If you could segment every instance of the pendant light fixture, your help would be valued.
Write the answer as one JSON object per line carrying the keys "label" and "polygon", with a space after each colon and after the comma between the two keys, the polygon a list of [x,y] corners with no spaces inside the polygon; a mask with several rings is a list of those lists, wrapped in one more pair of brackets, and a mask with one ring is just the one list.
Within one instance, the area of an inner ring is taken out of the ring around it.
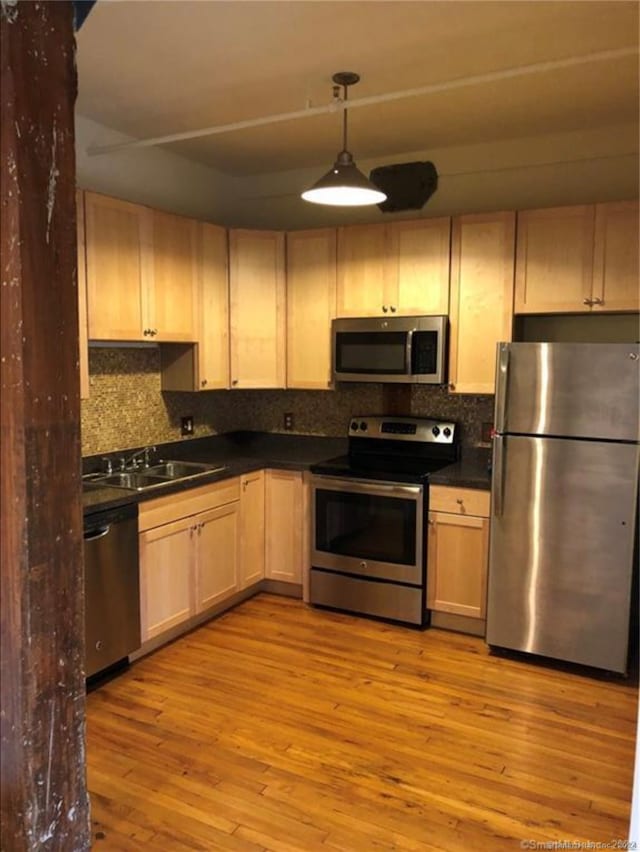
{"label": "pendant light fixture", "polygon": [[347,149],[347,87],[359,82],[360,76],[353,72],[337,72],[332,78],[335,84],[334,97],[338,95],[338,87],[343,86],[343,145],[331,170],[321,178],[308,190],[302,193],[302,199],[312,203],[339,206],[363,206],[377,204],[386,201],[386,194],[373,185],[357,167],[351,154]]}

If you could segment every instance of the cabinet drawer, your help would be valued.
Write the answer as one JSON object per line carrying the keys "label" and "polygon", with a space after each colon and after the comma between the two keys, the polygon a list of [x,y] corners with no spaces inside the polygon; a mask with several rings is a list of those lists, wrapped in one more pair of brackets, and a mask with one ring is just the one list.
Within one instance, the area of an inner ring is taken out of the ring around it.
{"label": "cabinet drawer", "polygon": [[431,486],[429,490],[429,507],[431,511],[437,511],[463,515],[470,515],[484,517],[490,517],[490,492],[474,489],[457,488],[440,486]]}
{"label": "cabinet drawer", "polygon": [[234,478],[172,494],[142,503],[139,507],[139,530],[143,531],[167,523],[238,500],[240,496],[240,482],[239,477]]}

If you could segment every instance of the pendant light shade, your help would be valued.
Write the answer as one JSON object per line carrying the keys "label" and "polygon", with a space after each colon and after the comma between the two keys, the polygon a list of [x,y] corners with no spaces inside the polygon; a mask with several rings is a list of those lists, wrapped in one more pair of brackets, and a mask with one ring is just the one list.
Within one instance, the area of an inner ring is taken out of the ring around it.
{"label": "pendant light shade", "polygon": [[[332,169],[323,176],[308,190],[302,193],[302,199],[312,203],[336,206],[362,206],[378,204],[386,200],[386,194],[373,185],[357,167],[351,154],[347,149],[347,110],[345,105],[343,112],[343,148],[338,155]],[[352,72],[340,72],[332,76],[335,84],[343,86],[343,100],[346,105],[347,95],[347,86],[358,82],[359,76]],[[337,95],[336,88],[333,95]]]}

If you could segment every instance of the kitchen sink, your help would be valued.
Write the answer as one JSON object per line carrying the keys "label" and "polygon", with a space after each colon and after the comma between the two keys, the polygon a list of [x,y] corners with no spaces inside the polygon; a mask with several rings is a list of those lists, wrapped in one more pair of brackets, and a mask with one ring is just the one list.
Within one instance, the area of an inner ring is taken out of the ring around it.
{"label": "kitchen sink", "polygon": [[222,471],[226,469],[226,465],[218,466],[210,464],[204,463],[180,461],[163,461],[145,469],[144,474],[165,477],[169,479],[178,479],[210,473]]}
{"label": "kitchen sink", "polygon": [[176,461],[161,461],[151,467],[135,470],[125,471],[109,474],[89,474],[83,477],[83,488],[90,490],[94,487],[102,487],[106,486],[130,490],[141,491],[179,481],[194,478],[225,471],[228,466],[194,462]]}

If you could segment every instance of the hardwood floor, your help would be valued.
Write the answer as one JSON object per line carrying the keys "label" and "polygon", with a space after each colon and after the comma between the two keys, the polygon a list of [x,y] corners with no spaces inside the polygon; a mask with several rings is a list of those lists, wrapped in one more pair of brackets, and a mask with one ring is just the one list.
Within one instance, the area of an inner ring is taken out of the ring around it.
{"label": "hardwood floor", "polygon": [[234,850],[287,852],[345,850],[516,850],[523,840],[607,841],[627,838],[633,766],[637,685],[603,680],[490,655],[482,640],[433,629],[422,632],[316,610],[290,599],[262,594],[132,666],[128,672],[88,695],[88,766],[95,850]]}

